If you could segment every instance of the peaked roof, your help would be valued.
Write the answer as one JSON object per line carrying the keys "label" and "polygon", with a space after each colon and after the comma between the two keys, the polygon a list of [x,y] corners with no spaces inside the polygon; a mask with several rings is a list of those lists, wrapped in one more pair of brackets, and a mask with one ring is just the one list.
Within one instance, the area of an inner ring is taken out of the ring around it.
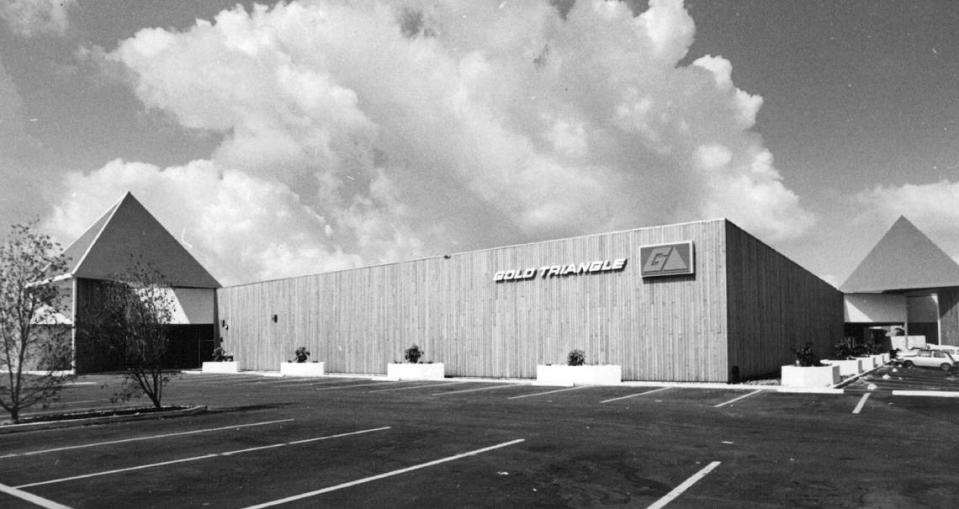
{"label": "peaked roof", "polygon": [[900,217],[841,286],[840,290],[847,293],[876,293],[886,291],[959,286],[959,265],[906,218]]}
{"label": "peaked roof", "polygon": [[171,285],[179,287],[208,288],[218,288],[222,286],[129,192],[112,207],[72,244],[63,252],[68,262],[68,275],[79,278],[111,279],[124,269],[135,255],[156,268]]}

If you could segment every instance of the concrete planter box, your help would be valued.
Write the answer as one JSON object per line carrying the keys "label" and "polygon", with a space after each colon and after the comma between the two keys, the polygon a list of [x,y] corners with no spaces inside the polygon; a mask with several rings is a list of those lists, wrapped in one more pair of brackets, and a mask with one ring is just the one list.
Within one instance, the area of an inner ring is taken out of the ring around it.
{"label": "concrete planter box", "polygon": [[228,361],[226,362],[202,362],[202,373],[239,373],[238,363],[235,361]]}
{"label": "concrete planter box", "polygon": [[876,366],[876,359],[872,356],[866,356],[862,357],[859,357],[862,363],[863,370],[868,371]]}
{"label": "concrete planter box", "polygon": [[441,380],[445,378],[445,369],[443,363],[388,363],[387,372],[387,378],[406,380]]}
{"label": "concrete planter box", "polygon": [[881,358],[883,364],[889,363],[891,359],[891,358],[889,353],[882,353],[884,354],[880,354]]}
{"label": "concrete planter box", "polygon": [[856,359],[834,360],[822,360],[821,362],[825,364],[839,366],[841,376],[854,376],[862,372],[863,370],[861,359]]}
{"label": "concrete planter box", "polygon": [[280,366],[280,372],[281,376],[314,377],[325,376],[325,363],[321,362],[308,362],[304,363],[288,362],[282,362]]}
{"label": "concrete planter box", "polygon": [[584,365],[580,366],[558,365],[537,365],[536,385],[563,386],[586,385],[613,385],[620,384],[622,380],[622,369],[620,365]]}
{"label": "concrete planter box", "polygon": [[781,385],[784,387],[808,387],[812,388],[825,387],[830,387],[840,382],[840,367],[837,365],[801,367],[803,366],[784,365],[782,368],[782,376]]}

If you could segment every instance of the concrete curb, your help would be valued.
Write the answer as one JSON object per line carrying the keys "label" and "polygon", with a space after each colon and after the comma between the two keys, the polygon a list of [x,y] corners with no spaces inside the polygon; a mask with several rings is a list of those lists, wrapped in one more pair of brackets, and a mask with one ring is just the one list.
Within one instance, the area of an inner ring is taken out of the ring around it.
{"label": "concrete curb", "polygon": [[777,392],[782,393],[820,394],[843,394],[845,393],[844,389],[829,387],[824,387],[820,388],[816,387],[778,387]]}
{"label": "concrete curb", "polygon": [[885,366],[887,364],[883,364],[879,366],[876,366],[871,369],[850,377],[847,379],[842,381],[834,386],[834,388],[839,389],[843,388],[859,379],[868,374],[870,374]]}
{"label": "concrete curb", "polygon": [[77,427],[98,424],[106,424],[120,422],[136,421],[195,415],[206,412],[206,405],[168,411],[153,411],[141,414],[115,415],[86,418],[70,419],[19,424],[0,425],[0,434]]}

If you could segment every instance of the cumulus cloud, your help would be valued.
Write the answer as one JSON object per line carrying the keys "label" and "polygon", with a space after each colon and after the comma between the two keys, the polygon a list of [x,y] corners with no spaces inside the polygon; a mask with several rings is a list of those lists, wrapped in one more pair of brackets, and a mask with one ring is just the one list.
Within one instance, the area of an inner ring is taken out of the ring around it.
{"label": "cumulus cloud", "polygon": [[71,173],[66,176],[66,185],[73,193],[56,207],[43,226],[58,237],[75,237],[77,232],[84,232],[105,210],[104,203],[109,206],[130,190],[183,245],[190,245],[192,254],[217,277],[227,282],[262,280],[283,272],[298,274],[340,269],[357,265],[358,259],[322,242],[322,233],[327,221],[310,210],[284,185],[259,179],[237,171],[221,171],[208,161],[196,161],[184,166],[162,169],[152,165],[114,160],[92,174]]}
{"label": "cumulus cloud", "polygon": [[891,225],[899,216],[905,216],[919,228],[925,232],[949,254],[959,262],[959,236],[956,232],[956,226],[959,222],[959,182],[943,180],[937,182],[925,184],[907,184],[899,186],[878,186],[859,193],[855,197],[860,211],[856,220],[861,224]]}
{"label": "cumulus cloud", "polygon": [[6,0],[0,3],[0,16],[15,33],[28,37],[40,34],[48,34],[63,35],[68,27],[68,10],[76,4],[76,0]]}
{"label": "cumulus cloud", "polygon": [[[234,8],[183,31],[146,28],[120,44],[107,58],[124,67],[139,98],[146,106],[169,115],[184,127],[218,133],[224,140],[206,160],[192,163],[224,178],[210,180],[203,192],[219,192],[229,177],[272,187],[260,198],[281,199],[286,209],[284,232],[314,248],[286,251],[270,244],[274,232],[247,230],[248,235],[227,244],[260,251],[259,258],[216,261],[233,275],[246,263],[251,272],[275,277],[293,272],[287,266],[268,269],[270,256],[290,261],[301,255],[313,273],[332,263],[371,263],[569,235],[726,215],[763,238],[774,240],[800,236],[814,220],[786,186],[760,136],[752,130],[763,99],[734,87],[731,63],[720,56],[703,56],[688,66],[680,65],[694,39],[694,24],[680,0],[654,0],[638,17],[622,2],[579,1],[560,12],[548,2],[293,2],[272,7]],[[158,208],[184,203],[183,194],[204,201],[185,171],[115,162],[100,170],[72,177],[78,204],[121,167],[131,187],[162,180],[167,193],[149,195]],[[215,238],[226,242],[229,221]],[[226,192],[219,201],[242,195]],[[220,207],[243,210],[224,201]]]}

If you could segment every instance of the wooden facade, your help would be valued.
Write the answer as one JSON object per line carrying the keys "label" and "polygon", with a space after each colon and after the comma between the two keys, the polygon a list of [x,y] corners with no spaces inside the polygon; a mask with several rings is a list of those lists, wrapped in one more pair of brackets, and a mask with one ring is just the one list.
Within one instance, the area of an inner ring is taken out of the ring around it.
{"label": "wooden facade", "polygon": [[795,357],[791,350],[812,342],[814,353],[823,358],[831,356],[834,345],[843,337],[843,294],[831,285],[814,276],[797,264],[733,224],[727,222],[727,282],[729,339],[729,365],[731,378],[778,374],[780,365],[794,363]]}
{"label": "wooden facade", "polygon": [[959,286],[938,289],[939,309],[939,344],[946,345],[959,346]]}
{"label": "wooden facade", "polygon": [[[800,334],[805,340],[822,333],[821,343],[835,341],[842,328],[842,301],[839,292],[748,235],[724,219],[631,230],[499,248],[224,288],[218,294],[220,329],[225,348],[233,352],[242,369],[276,370],[301,345],[312,352],[311,360],[325,361],[328,373],[384,374],[388,362],[400,360],[404,350],[414,343],[426,351],[425,360],[445,362],[447,376],[517,378],[535,378],[536,364],[563,363],[570,349],[584,349],[588,364],[622,364],[624,380],[728,382],[732,364],[740,367],[742,375],[772,371],[787,357]],[[695,274],[645,279],[640,275],[640,246],[692,240],[695,252]],[[541,278],[541,267],[587,264],[626,258],[624,269]],[[496,272],[537,268],[533,279],[494,282]],[[749,257],[748,261],[736,259],[730,272],[730,237],[735,257]]]}

